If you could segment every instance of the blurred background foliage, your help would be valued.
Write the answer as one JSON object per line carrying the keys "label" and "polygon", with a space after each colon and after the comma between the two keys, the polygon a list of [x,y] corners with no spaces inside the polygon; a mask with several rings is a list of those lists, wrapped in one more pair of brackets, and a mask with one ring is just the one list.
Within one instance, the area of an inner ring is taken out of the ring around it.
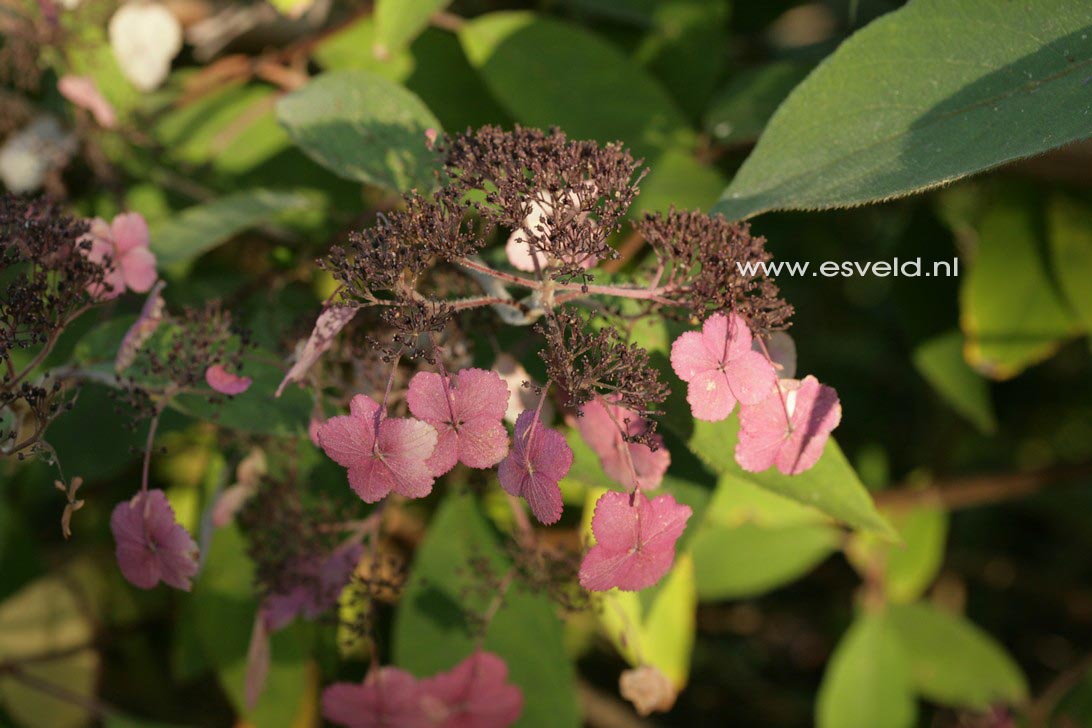
{"label": "blurred background foliage", "polygon": [[[837,434],[844,461],[829,453],[814,488],[862,480],[901,540],[845,530],[820,511],[784,497],[726,465],[723,434],[666,430],[674,461],[666,487],[697,510],[675,568],[662,584],[642,595],[607,594],[594,610],[559,620],[543,598],[523,594],[505,603],[485,643],[503,653],[527,698],[524,725],[991,726],[1092,724],[1092,395],[1088,333],[1092,320],[1092,171],[1089,11],[1080,1],[992,7],[988,0],[841,1],[624,0],[307,2],[241,3],[180,0],[165,3],[187,30],[187,42],[161,89],[140,95],[123,76],[104,32],[115,3],[3,0],[5,86],[0,101],[8,135],[36,113],[52,114],[74,134],[80,148],[42,182],[88,216],[135,209],[147,217],[172,306],[220,298],[252,330],[259,348],[247,365],[257,392],[270,393],[333,285],[312,261],[399,200],[396,193],[432,180],[422,130],[558,125],[572,137],[623,142],[651,167],[633,214],[676,206],[747,216],[779,261],[960,260],[959,277],[785,277],[777,281],[796,310],[793,330],[802,368],[838,389],[845,414]],[[344,497],[343,473],[316,453],[304,436],[311,399],[294,387],[281,401],[241,397],[220,412],[170,411],[160,426],[166,454],[155,459],[153,481],[167,490],[182,522],[203,537],[204,568],[192,595],[136,592],[116,574],[107,524],[110,509],[139,483],[140,430],[134,433],[104,388],[90,384],[49,434],[66,473],[86,480],[71,542],[61,537],[54,467],[42,462],[0,464],[0,722],[48,726],[83,725],[90,712],[30,683],[39,679],[103,701],[106,725],[313,725],[321,683],[363,674],[362,653],[338,639],[336,624],[298,625],[276,635],[268,689],[255,711],[244,706],[241,684],[254,609],[253,574],[239,530],[201,528],[202,515],[252,445],[298,450],[297,476],[316,491]],[[465,568],[473,556],[503,562],[507,512],[486,496],[447,496],[408,509],[397,549],[412,566],[403,599],[381,611],[384,656],[422,676],[450,666],[469,649],[469,640],[433,612],[465,596]],[[110,322],[83,319],[66,334],[51,361],[108,361],[140,302],[125,299]],[[642,719],[616,695],[619,672],[644,661],[685,687],[671,711]],[[116,131],[99,130],[58,96],[55,79],[68,71],[91,75],[120,115]],[[575,512],[610,484],[576,436],[577,465],[563,487]],[[942,66],[962,58],[989,68],[972,88]],[[47,657],[22,667],[32,680],[14,680],[4,668],[29,654]],[[566,517],[559,538],[576,544],[585,525]],[[1034,37],[1038,22],[1053,33],[1050,43]]]}

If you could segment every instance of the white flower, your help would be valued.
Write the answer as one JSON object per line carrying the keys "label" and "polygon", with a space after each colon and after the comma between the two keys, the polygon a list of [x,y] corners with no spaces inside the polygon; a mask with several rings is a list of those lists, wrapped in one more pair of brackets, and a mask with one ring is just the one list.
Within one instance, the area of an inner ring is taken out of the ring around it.
{"label": "white flower", "polygon": [[34,191],[41,187],[47,174],[52,170],[63,166],[77,147],[77,140],[72,133],[63,129],[56,117],[44,114],[36,117],[24,128],[8,137],[0,150],[0,179],[11,192],[22,193]]}
{"label": "white flower", "polygon": [[143,92],[154,90],[163,82],[169,73],[171,61],[182,47],[182,28],[177,18],[161,4],[132,0],[119,8],[109,22],[109,38],[115,56],[125,77]]}

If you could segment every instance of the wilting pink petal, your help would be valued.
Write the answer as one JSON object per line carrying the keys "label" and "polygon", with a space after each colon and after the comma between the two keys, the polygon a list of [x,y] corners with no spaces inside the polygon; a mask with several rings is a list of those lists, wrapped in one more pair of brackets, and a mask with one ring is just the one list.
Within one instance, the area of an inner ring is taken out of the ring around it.
{"label": "wilting pink petal", "polygon": [[302,559],[295,564],[291,572],[298,582],[287,592],[270,594],[263,602],[262,609],[267,629],[272,632],[283,628],[299,616],[309,619],[313,619],[335,606],[343,589],[348,582],[363,552],[362,546],[358,543],[350,543],[338,547],[324,557],[310,557]]}
{"label": "wilting pink petal", "polygon": [[139,588],[151,589],[161,581],[175,588],[187,591],[191,589],[191,578],[198,572],[197,545],[184,527],[177,523],[173,511],[162,490],[155,489],[138,493],[130,500],[118,504],[113,511],[110,523],[116,543],[116,555],[119,566],[126,579]]}
{"label": "wilting pink petal", "polygon": [[57,83],[58,91],[73,104],[90,112],[98,125],[106,129],[113,129],[117,123],[116,113],[113,107],[102,95],[91,77],[66,74],[59,79]]}
{"label": "wilting pink petal", "polygon": [[115,216],[111,224],[111,230],[116,250],[118,254],[123,256],[132,251],[139,249],[148,249],[150,241],[150,235],[148,226],[143,216],[138,213],[122,213]]}
{"label": "wilting pink petal", "polygon": [[216,364],[206,368],[205,377],[206,381],[211,388],[222,394],[233,396],[245,392],[252,384],[252,378],[239,376],[229,372],[222,364]]}
{"label": "wilting pink petal", "polygon": [[685,332],[672,345],[671,362],[676,374],[689,384],[687,398],[695,418],[707,421],[719,421],[729,416],[738,401],[744,404],[754,404],[762,400],[773,387],[776,377],[773,367],[765,357],[751,349],[752,335],[745,321],[733,312],[728,316],[716,314],[705,320],[702,332]]}
{"label": "wilting pink petal", "polygon": [[423,709],[419,684],[412,674],[398,668],[383,667],[371,671],[361,683],[337,682],[324,690],[322,697],[322,713],[324,718],[333,723],[350,728],[429,728],[434,725]]}
{"label": "wilting pink petal", "polygon": [[92,286],[87,292],[100,299],[111,299],[117,297],[127,289],[141,293],[150,291],[158,278],[155,255],[148,248],[149,239],[146,222],[138,213],[123,213],[115,217],[113,223],[109,226],[99,218],[92,220],[89,232],[84,238],[91,241],[91,248],[86,254],[90,261],[111,266],[104,281],[105,286]]}
{"label": "wilting pink petal", "polygon": [[598,456],[605,473],[611,478],[631,491],[635,486],[647,491],[659,487],[671,461],[670,453],[666,448],[660,435],[654,434],[651,439],[657,446],[656,451],[642,443],[627,442],[622,435],[623,428],[630,437],[644,435],[649,427],[649,423],[631,410],[617,405],[605,403],[597,398],[582,406],[582,416],[577,418],[577,426],[583,438]]}
{"label": "wilting pink petal", "polygon": [[741,406],[739,436],[735,454],[737,463],[745,470],[757,473],[775,465],[782,474],[798,474],[811,468],[821,456],[830,433],[837,427],[841,418],[841,406],[835,390],[818,382],[814,377],[809,375],[802,380],[783,380],[767,398],[757,404]]}
{"label": "wilting pink petal", "polygon": [[420,498],[431,492],[434,477],[426,462],[431,456],[439,439],[436,430],[428,423],[417,420],[384,417],[377,402],[364,395],[356,395],[350,403],[350,415],[331,418],[320,426],[317,433],[320,446],[337,463],[347,468],[350,485],[365,502],[376,503],[392,491],[410,498]]}
{"label": "wilting pink petal", "polygon": [[507,407],[509,392],[503,380],[495,373],[479,369],[471,368],[462,370],[456,376],[446,378],[438,373],[424,372],[417,373],[410,382],[407,399],[410,410],[415,416],[433,426],[439,435],[437,445],[428,463],[433,474],[439,476],[449,471],[458,460],[472,468],[489,468],[501,461],[508,452],[508,435],[502,421]]}
{"label": "wilting pink petal", "polygon": [[790,379],[795,378],[797,365],[797,354],[795,342],[787,332],[781,331],[774,331],[764,340],[756,336],[751,349],[764,355],[768,353],[773,364],[778,379]]}
{"label": "wilting pink petal", "polygon": [[559,482],[568,473],[573,461],[573,453],[562,435],[556,431],[542,426],[535,410],[526,410],[517,419],[511,451],[498,467],[498,478],[503,489],[512,495],[525,498],[536,518],[545,525],[559,521],[562,511],[562,499]]}
{"label": "wilting pink petal", "polygon": [[332,305],[324,310],[317,319],[313,330],[298,357],[278,387],[275,396],[279,397],[290,382],[300,382],[314,364],[329,348],[337,334],[353,319],[360,307],[356,305]]}
{"label": "wilting pink petal", "polygon": [[665,575],[674,561],[676,542],[683,532],[692,511],[688,506],[678,504],[671,495],[661,495],[651,500],[638,490],[633,495],[609,490],[597,500],[592,521],[592,530],[596,542],[585,556],[579,571],[579,581],[584,588],[593,591],[604,591],[616,587],[624,591],[637,591],[653,585]]}
{"label": "wilting pink petal", "polygon": [[450,670],[420,682],[425,710],[438,728],[507,728],[519,718],[523,707],[523,695],[518,687],[508,682],[507,664],[498,655],[478,650]]}
{"label": "wilting pink petal", "polygon": [[163,320],[165,309],[165,302],[161,293],[167,283],[160,281],[150,293],[143,306],[139,317],[128,330],[119,347],[115,360],[115,371],[120,373],[129,367],[134,361],[139,350],[153,334]]}
{"label": "wilting pink petal", "polygon": [[251,710],[256,706],[265,686],[271,662],[271,652],[270,637],[263,614],[259,611],[255,618],[248,650],[244,686],[244,695],[247,707]]}

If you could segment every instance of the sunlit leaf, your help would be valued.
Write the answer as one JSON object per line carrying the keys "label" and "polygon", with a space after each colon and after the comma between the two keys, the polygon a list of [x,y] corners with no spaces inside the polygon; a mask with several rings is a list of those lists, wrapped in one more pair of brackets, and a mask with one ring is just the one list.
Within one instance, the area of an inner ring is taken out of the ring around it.
{"label": "sunlit leaf", "polygon": [[951,331],[923,342],[914,350],[913,359],[915,366],[922,375],[953,409],[985,433],[993,432],[997,425],[990,396],[989,386],[982,376],[968,365],[963,355],[964,339],[960,331]]}

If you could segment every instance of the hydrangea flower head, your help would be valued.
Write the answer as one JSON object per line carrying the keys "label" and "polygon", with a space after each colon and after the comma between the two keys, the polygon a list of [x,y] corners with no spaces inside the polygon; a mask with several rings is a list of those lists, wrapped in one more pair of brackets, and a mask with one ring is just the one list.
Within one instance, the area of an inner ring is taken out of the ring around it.
{"label": "hydrangea flower head", "polygon": [[434,477],[426,462],[433,454],[438,438],[436,430],[426,422],[411,419],[386,417],[379,404],[363,393],[351,399],[349,416],[333,417],[322,424],[316,433],[321,447],[330,458],[347,469],[350,486],[365,502],[375,503],[393,491],[408,498],[421,498],[431,493]]}
{"label": "hydrangea flower head", "polygon": [[101,218],[93,218],[87,237],[92,245],[86,253],[89,260],[102,265],[113,264],[104,279],[104,286],[97,286],[88,292],[100,299],[114,299],[127,290],[143,293],[150,291],[157,279],[156,258],[149,248],[149,234],[148,227],[143,217],[137,213],[124,213],[116,216],[109,225]]}
{"label": "hydrangea flower head", "polygon": [[506,663],[498,656],[492,653],[478,650],[454,667],[451,671],[439,674],[420,683],[426,711],[439,728],[505,728],[513,724],[520,716],[523,706],[523,696],[520,689],[507,681],[508,671]]}
{"label": "hydrangea flower head", "polygon": [[639,591],[655,584],[668,572],[674,560],[676,542],[683,532],[692,512],[690,507],[677,503],[671,495],[661,495],[651,500],[638,490],[633,495],[609,490],[598,499],[592,519],[592,530],[596,542],[585,556],[579,571],[580,585],[591,591],[605,591],[616,587],[624,591]]}
{"label": "hydrangea flower head", "polygon": [[727,418],[735,407],[737,401],[746,404],[757,404],[770,392],[776,379],[773,367],[763,355],[752,350],[752,334],[743,318],[733,313],[728,315],[716,314],[706,319],[701,332],[685,332],[672,344],[671,361],[673,369],[680,378],[688,383],[687,399],[695,418],[707,421],[718,421]]}
{"label": "hydrangea flower head", "polygon": [[507,386],[497,373],[474,368],[460,370],[453,378],[430,372],[418,372],[410,382],[407,401],[413,415],[433,426],[438,434],[437,446],[427,464],[434,475],[440,475],[452,469],[458,460],[472,468],[490,468],[502,460],[508,452],[508,437],[503,422],[510,394]]}
{"label": "hydrangea flower head", "polygon": [[525,410],[517,419],[512,447],[508,456],[502,461],[498,470],[498,478],[503,489],[512,495],[526,499],[535,517],[543,524],[551,524],[559,521],[562,511],[562,499],[559,482],[568,473],[573,461],[573,453],[563,436],[555,430],[543,427],[537,410]]}
{"label": "hydrangea flower head", "polygon": [[252,385],[252,379],[231,373],[221,364],[216,364],[207,368],[205,374],[206,383],[214,390],[222,394],[233,396],[245,392]]}
{"label": "hydrangea flower head", "polygon": [[583,405],[582,416],[577,419],[577,426],[583,438],[598,456],[604,471],[610,478],[630,489],[635,487],[647,490],[658,488],[671,462],[670,453],[664,446],[662,437],[657,434],[651,435],[651,441],[657,446],[655,450],[641,442],[628,442],[623,436],[623,428],[630,437],[646,435],[650,423],[633,411],[621,406],[607,403],[597,398]]}
{"label": "hydrangea flower head", "polygon": [[185,528],[176,521],[174,513],[162,490],[155,489],[140,492],[131,499],[118,504],[111,515],[110,524],[116,543],[116,557],[123,575],[131,583],[141,589],[151,589],[161,581],[175,588],[187,591],[191,589],[191,579],[198,571],[197,545]]}
{"label": "hydrangea flower head", "polygon": [[802,380],[782,380],[776,390],[758,404],[741,406],[739,437],[735,454],[737,463],[745,470],[758,473],[774,465],[782,474],[795,475],[810,469],[820,458],[830,434],[839,424],[841,417],[841,407],[836,391],[809,375]]}
{"label": "hydrangea flower head", "polygon": [[394,667],[383,667],[369,672],[362,683],[335,682],[324,690],[322,697],[322,713],[324,718],[333,723],[350,728],[432,728],[436,725],[426,714],[422,704],[420,687],[415,677],[408,672]]}

